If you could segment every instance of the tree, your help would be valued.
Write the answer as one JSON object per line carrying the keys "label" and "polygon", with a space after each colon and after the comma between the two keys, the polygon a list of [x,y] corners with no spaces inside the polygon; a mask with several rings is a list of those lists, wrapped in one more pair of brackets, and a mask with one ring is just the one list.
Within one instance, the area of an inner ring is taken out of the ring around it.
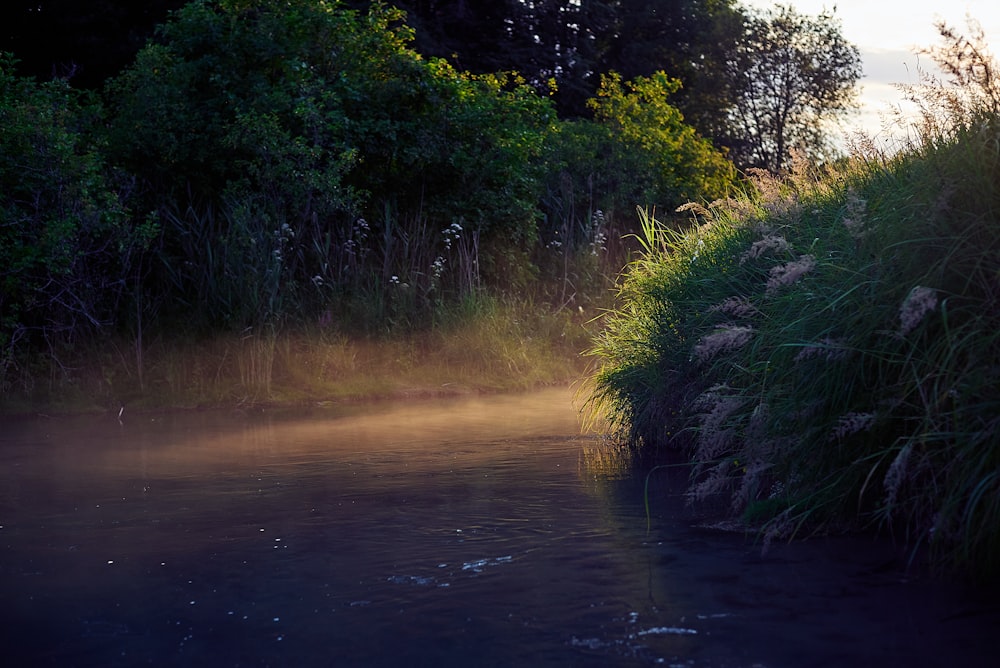
{"label": "tree", "polygon": [[624,84],[618,74],[604,75],[597,96],[589,102],[597,121],[612,129],[623,162],[643,165],[627,176],[634,190],[632,201],[648,205],[659,205],[669,210],[689,201],[711,200],[724,196],[733,176],[732,166],[708,141],[697,134],[695,128],[685,123],[683,114],[667,101],[680,87],[680,82],[667,76],[665,72],[655,72],[649,77],[638,77]]}
{"label": "tree", "polygon": [[636,205],[671,211],[683,203],[708,201],[725,196],[736,175],[732,163],[706,139],[700,136],[669,101],[681,83],[659,71],[649,77],[639,77],[625,83],[618,74],[602,76],[601,86],[596,96],[587,101],[595,119],[563,120],[546,142],[548,172],[541,207],[544,216],[539,232],[548,246],[555,244],[569,253],[594,242],[594,234],[601,234],[595,219],[619,227],[634,224]]}
{"label": "tree", "polygon": [[[519,0],[400,0],[392,3],[406,12],[406,21],[414,30],[414,48],[424,56],[443,58],[460,70],[481,74],[503,71],[516,72],[542,94],[549,95],[553,82],[557,91],[553,96],[563,116],[574,116],[586,114],[586,100],[594,94],[597,85],[596,32],[610,24],[608,6],[603,2],[581,2],[577,0],[536,0],[530,3]],[[347,6],[365,10],[373,4],[373,0],[346,0]]]}
{"label": "tree", "polygon": [[682,83],[680,90],[672,96],[672,102],[700,134],[713,140],[725,134],[727,110],[733,102],[726,78],[726,65],[740,37],[744,18],[743,10],[732,0],[607,0],[610,21],[605,25],[593,28],[598,35],[597,60],[600,73],[618,72],[625,80],[651,76],[654,72],[663,71]]}
{"label": "tree", "polygon": [[[415,29],[414,49],[427,56],[444,57],[461,69],[473,72],[517,71],[540,92],[548,95],[550,82],[556,83],[555,101],[561,118],[583,118],[591,116],[587,101],[596,94],[602,75],[617,71],[626,80],[663,71],[684,85],[671,99],[702,135],[713,138],[720,135],[730,102],[725,84],[725,63],[741,31],[743,13],[733,0],[532,0],[400,0],[394,3],[407,13],[407,23]],[[373,0],[348,0],[349,6],[368,7]]]}
{"label": "tree", "polygon": [[798,14],[791,6],[778,5],[769,11],[748,15],[742,37],[728,64],[728,82],[734,94],[734,104],[730,113],[730,136],[727,141],[734,162],[741,167],[757,167],[777,172],[787,167],[792,149],[798,149],[815,158],[823,157],[829,149],[828,122],[855,108],[856,84],[862,74],[859,50],[842,36],[840,22],[833,13],[825,11],[815,17]]}
{"label": "tree", "polygon": [[0,7],[0,49],[13,52],[18,59],[17,73],[36,77],[41,80],[57,77],[68,78],[75,88],[99,89],[107,78],[116,74],[129,64],[148,38],[152,36],[156,24],[165,20],[169,12],[183,6],[187,0],[86,0],[4,0]]}

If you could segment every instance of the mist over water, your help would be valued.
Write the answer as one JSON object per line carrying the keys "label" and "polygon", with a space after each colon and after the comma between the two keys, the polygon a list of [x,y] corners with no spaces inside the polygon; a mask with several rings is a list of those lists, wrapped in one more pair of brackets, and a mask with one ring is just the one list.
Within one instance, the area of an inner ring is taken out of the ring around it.
{"label": "mist over water", "polygon": [[256,413],[215,412],[112,416],[7,420],[0,435],[0,636],[10,665],[109,666],[557,666],[650,665],[716,666],[917,665],[931,655],[961,665],[989,665],[986,642],[997,612],[954,587],[908,579],[894,565],[892,550],[865,539],[832,539],[778,548],[766,556],[744,536],[700,527],[700,518],[682,502],[683,473],[651,477],[653,518],[647,535],[642,474],[631,474],[593,435],[583,434],[570,391],[562,388],[527,394]]}

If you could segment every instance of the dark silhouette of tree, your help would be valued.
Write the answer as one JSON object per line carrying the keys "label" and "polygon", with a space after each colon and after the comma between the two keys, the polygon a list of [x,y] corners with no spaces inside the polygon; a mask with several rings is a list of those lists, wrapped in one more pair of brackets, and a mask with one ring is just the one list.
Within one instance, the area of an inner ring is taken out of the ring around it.
{"label": "dark silhouette of tree", "polygon": [[[406,23],[415,31],[414,48],[424,56],[446,58],[457,68],[479,74],[515,70],[543,94],[551,94],[554,83],[558,91],[553,97],[564,116],[587,115],[586,100],[594,94],[599,82],[599,65],[596,61],[596,31],[609,24],[609,9],[605,3],[573,0],[538,0],[528,3],[521,0],[402,0],[392,3],[407,13]],[[345,5],[364,10],[374,3],[370,0],[348,0]]]}
{"label": "dark silhouette of tree", "polygon": [[799,149],[811,158],[822,158],[829,147],[829,122],[854,108],[857,82],[862,74],[859,50],[842,36],[840,23],[832,12],[825,11],[817,16],[808,16],[797,13],[791,6],[779,5],[767,12],[751,14],[747,19],[743,36],[729,63],[729,83],[736,102],[730,116],[731,137],[727,140],[734,160],[739,167],[756,167],[778,172],[788,165],[792,150]]}
{"label": "dark silhouette of tree", "polygon": [[722,135],[726,126],[726,112],[733,101],[726,79],[726,65],[740,36],[744,15],[733,0],[610,0],[607,4],[613,21],[600,32],[598,60],[601,72],[616,71],[627,79],[663,71],[682,82],[682,88],[673,96],[672,103],[680,109],[686,120],[707,137],[716,138]]}
{"label": "dark silhouette of tree", "polygon": [[186,0],[5,0],[0,5],[0,51],[12,52],[19,61],[18,73],[43,79],[68,78],[75,87],[99,88],[107,78],[116,74],[129,64],[160,22],[164,20],[169,12],[186,4]]}
{"label": "dark silhouette of tree", "polygon": [[[720,136],[731,100],[728,96],[724,67],[741,31],[743,15],[733,0],[533,0],[401,0],[395,4],[407,12],[407,23],[416,30],[414,48],[424,55],[448,58],[456,67],[479,73],[515,69],[540,91],[547,93],[551,82],[556,84],[555,102],[562,118],[591,116],[586,101],[598,91],[601,75],[617,71],[625,80],[662,71],[682,81],[682,87],[671,100],[704,136]],[[353,0],[347,4],[362,9],[372,4],[371,0]]]}
{"label": "dark silhouette of tree", "polygon": [[[406,12],[406,23],[415,30],[415,48],[425,56],[445,57],[457,68],[479,73],[492,72],[510,68],[505,65],[508,59],[506,53],[512,40],[506,29],[506,22],[516,2],[496,0],[403,0],[393,4]],[[374,3],[369,0],[363,1],[353,0],[344,4],[360,9],[366,9]]]}

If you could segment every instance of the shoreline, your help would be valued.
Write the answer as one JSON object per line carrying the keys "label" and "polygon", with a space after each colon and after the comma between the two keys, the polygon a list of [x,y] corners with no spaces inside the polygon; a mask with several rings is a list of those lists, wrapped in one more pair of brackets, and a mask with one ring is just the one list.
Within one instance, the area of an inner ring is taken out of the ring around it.
{"label": "shoreline", "polygon": [[589,376],[592,363],[583,353],[592,334],[584,323],[549,316],[544,324],[549,331],[527,331],[523,324],[498,334],[475,324],[452,331],[432,331],[390,339],[349,338],[325,333],[287,332],[265,337],[222,336],[200,341],[156,342],[134,356],[134,343],[112,342],[103,350],[82,350],[68,360],[36,360],[32,375],[22,374],[19,387],[8,386],[0,397],[0,417],[116,414],[124,407],[127,414],[212,410],[257,410],[494,394],[581,383]]}

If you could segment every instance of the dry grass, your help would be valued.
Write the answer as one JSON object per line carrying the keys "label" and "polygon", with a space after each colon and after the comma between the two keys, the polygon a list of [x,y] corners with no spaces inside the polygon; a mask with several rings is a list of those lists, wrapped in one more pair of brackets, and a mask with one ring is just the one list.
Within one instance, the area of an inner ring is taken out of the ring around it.
{"label": "dry grass", "polygon": [[[72,362],[48,373],[46,383],[37,382],[4,395],[0,412],[69,411],[117,411],[123,403],[133,410],[356,400],[384,397],[505,391],[572,382],[585,375],[585,361],[579,353],[586,348],[593,332],[584,315],[564,309],[556,312],[542,308],[495,304],[474,314],[419,332],[386,339],[350,337],[324,330],[251,333],[193,341],[153,341],[137,357],[130,342],[108,342],[105,349],[81,352]],[[142,359],[144,367],[140,376],[136,359]]]}

